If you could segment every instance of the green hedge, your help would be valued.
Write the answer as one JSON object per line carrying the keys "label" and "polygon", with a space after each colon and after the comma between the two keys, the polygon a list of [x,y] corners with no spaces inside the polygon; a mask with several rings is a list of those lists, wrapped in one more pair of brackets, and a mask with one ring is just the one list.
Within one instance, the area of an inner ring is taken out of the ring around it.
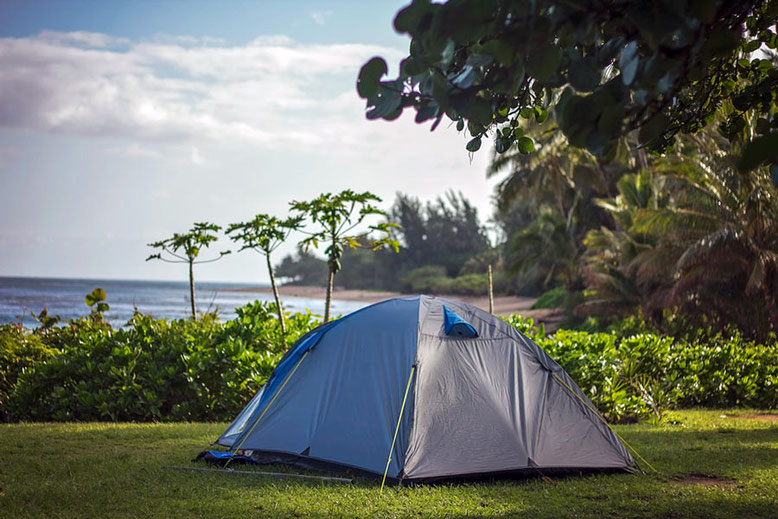
{"label": "green hedge", "polygon": [[[18,420],[100,420],[123,421],[230,420],[237,414],[265,381],[289,344],[317,324],[308,313],[289,316],[287,341],[282,340],[273,305],[257,302],[237,310],[237,318],[222,324],[211,314],[199,320],[162,320],[138,314],[131,321],[127,329],[113,331],[108,325],[96,326],[86,319],[77,320],[42,337],[60,345],[59,351],[20,376],[6,406],[7,413]],[[62,344],[63,337],[70,340]]]}
{"label": "green hedge", "polygon": [[[401,285],[403,293],[422,294],[444,294],[481,296],[485,297],[488,293],[488,273],[473,273],[461,274],[456,277],[447,277],[446,270],[443,266],[429,265],[406,272],[401,279]],[[504,274],[499,271],[494,273],[493,282],[493,289],[496,294],[507,293],[508,281]]]}
{"label": "green hedge", "polygon": [[17,385],[18,378],[39,364],[56,354],[56,350],[46,345],[40,335],[28,333],[20,324],[0,325],[0,420],[5,421],[11,418],[7,413],[9,396]]}
{"label": "green hedge", "polygon": [[[179,421],[184,420],[231,420],[263,384],[288,346],[318,323],[308,314],[289,315],[286,342],[281,336],[273,305],[257,302],[238,309],[236,319],[222,323],[211,314],[199,320],[162,320],[137,314],[124,330],[115,330],[98,319],[86,318],[71,321],[65,326],[28,331],[18,325],[0,325],[0,414],[4,419],[35,420]],[[505,320],[533,339],[570,374],[593,402],[609,419],[660,417],[665,409],[689,406],[778,408],[778,348],[775,343],[759,345],[736,334],[714,335],[691,331],[680,339],[649,333],[641,322],[630,320],[615,324],[609,333],[562,329],[550,336],[531,320],[515,315]]]}
{"label": "green hedge", "polygon": [[690,331],[684,338],[673,338],[651,333],[619,333],[620,329],[630,331],[644,327],[632,320],[616,325],[611,333],[562,330],[547,336],[541,327],[535,327],[531,319],[513,316],[506,320],[531,337],[570,374],[601,412],[613,421],[628,417],[662,416],[663,410],[674,407],[742,407],[773,408],[778,406],[778,343],[760,344],[744,339],[736,332],[725,335]]}

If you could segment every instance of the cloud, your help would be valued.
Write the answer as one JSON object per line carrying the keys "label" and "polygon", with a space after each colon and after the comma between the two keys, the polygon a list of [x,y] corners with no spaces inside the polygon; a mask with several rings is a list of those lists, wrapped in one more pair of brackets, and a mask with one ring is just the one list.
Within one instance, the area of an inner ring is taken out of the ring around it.
{"label": "cloud", "polygon": [[325,25],[327,18],[331,16],[334,13],[330,10],[325,11],[317,11],[310,13],[310,15],[316,24],[321,25]]}
{"label": "cloud", "polygon": [[155,159],[163,157],[161,153],[147,146],[143,146],[137,143],[132,143],[127,145],[109,148],[107,151],[120,155],[123,155],[132,157],[153,158]]}
{"label": "cloud", "polygon": [[200,165],[204,164],[205,160],[202,156],[198,147],[192,145],[190,157],[193,164]]}
{"label": "cloud", "polygon": [[130,39],[114,37],[106,34],[82,31],[67,32],[43,31],[36,38],[40,40],[49,42],[55,45],[60,45],[91,48],[105,48],[122,46],[130,44]]}
{"label": "cloud", "polygon": [[[62,33],[47,31],[28,38],[0,38],[0,127],[87,137],[115,137],[134,143],[148,142],[199,145],[206,142],[248,142],[266,147],[284,143],[326,144],[329,135],[362,108],[353,88],[356,72],[367,59],[378,54],[395,61],[402,54],[399,50],[364,44],[301,44],[284,35],[263,35],[244,45],[230,45],[213,38],[161,37],[143,41],[130,41],[98,33],[78,32]],[[351,100],[345,109],[344,98]]]}

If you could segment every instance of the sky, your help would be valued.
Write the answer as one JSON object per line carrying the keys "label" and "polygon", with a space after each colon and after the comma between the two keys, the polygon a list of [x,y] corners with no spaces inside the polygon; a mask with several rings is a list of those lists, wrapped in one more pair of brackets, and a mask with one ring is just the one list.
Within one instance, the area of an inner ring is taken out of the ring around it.
{"label": "sky", "polygon": [[[362,64],[376,54],[387,59],[392,75],[408,47],[409,37],[394,33],[392,19],[405,1],[155,1],[4,0],[0,5],[0,191],[0,276],[183,280],[188,275],[185,266],[143,261],[152,252],[147,244],[189,229],[194,222],[209,221],[225,226],[263,212],[285,217],[290,202],[348,188],[378,194],[388,210],[399,191],[430,201],[450,190],[461,191],[478,209],[482,220],[489,219],[495,180],[485,179],[490,152],[485,149],[471,157],[464,148],[466,137],[445,121],[432,133],[429,124],[415,125],[411,110],[395,121],[366,121],[364,101],[356,95],[355,79]],[[196,268],[199,281],[267,282],[263,257],[246,251]],[[274,259],[294,251],[300,237],[293,234]],[[212,247],[215,252],[232,246],[224,237]]]}

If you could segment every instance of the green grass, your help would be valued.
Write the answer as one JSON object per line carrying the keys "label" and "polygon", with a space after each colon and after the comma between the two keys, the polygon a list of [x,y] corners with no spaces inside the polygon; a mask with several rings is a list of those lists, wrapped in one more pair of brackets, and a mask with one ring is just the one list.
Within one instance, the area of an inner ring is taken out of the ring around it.
{"label": "green grass", "polygon": [[[93,423],[0,425],[0,517],[332,517],[528,517],[537,518],[590,517],[603,518],[678,517],[778,517],[778,423],[748,419],[745,411],[702,410],[670,413],[669,420],[678,423],[658,426],[645,424],[617,426],[618,432],[662,472],[658,475],[603,475],[557,478],[547,482],[537,477],[522,480],[472,484],[386,488],[382,495],[375,481],[359,480],[353,485],[163,470],[162,465],[196,466],[189,460],[218,435],[227,424],[121,424]],[[676,478],[690,474],[735,478],[731,486],[681,485]],[[737,413],[745,418],[727,417]]]}

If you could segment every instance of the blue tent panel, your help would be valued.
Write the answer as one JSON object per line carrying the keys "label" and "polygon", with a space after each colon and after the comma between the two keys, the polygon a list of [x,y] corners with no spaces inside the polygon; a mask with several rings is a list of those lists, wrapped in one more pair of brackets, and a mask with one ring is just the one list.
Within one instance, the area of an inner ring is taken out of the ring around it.
{"label": "blue tent panel", "polygon": [[445,333],[450,336],[469,338],[476,338],[478,335],[474,328],[466,321],[452,310],[444,305],[443,305]]}

